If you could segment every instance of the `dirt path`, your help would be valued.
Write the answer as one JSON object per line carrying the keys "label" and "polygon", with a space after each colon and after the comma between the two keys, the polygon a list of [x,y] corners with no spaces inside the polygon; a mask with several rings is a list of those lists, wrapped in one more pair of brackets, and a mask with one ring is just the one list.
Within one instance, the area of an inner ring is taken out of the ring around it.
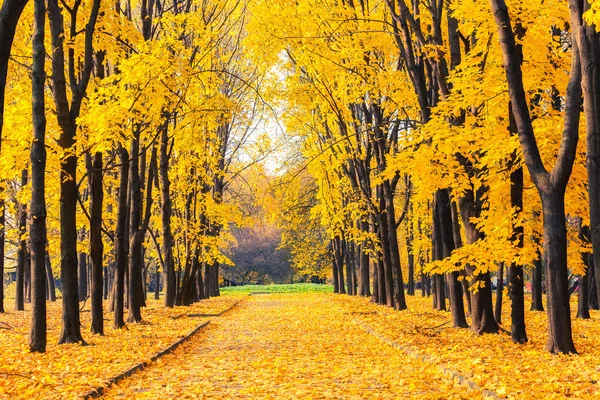
{"label": "dirt path", "polygon": [[481,394],[466,388],[441,373],[434,365],[410,358],[365,332],[331,300],[330,294],[303,293],[295,294],[256,295],[248,298],[234,310],[221,317],[212,319],[209,328],[158,362],[106,391],[104,398],[185,398],[280,399],[333,399],[480,398]]}

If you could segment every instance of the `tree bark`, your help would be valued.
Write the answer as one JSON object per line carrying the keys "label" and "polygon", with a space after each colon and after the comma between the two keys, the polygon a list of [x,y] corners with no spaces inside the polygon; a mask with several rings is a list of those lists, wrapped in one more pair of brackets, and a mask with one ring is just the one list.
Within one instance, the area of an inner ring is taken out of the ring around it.
{"label": "tree bark", "polygon": [[125,271],[127,267],[126,236],[126,232],[128,185],[129,161],[129,155],[126,149],[120,146],[119,154],[121,165],[120,169],[118,209],[117,214],[117,221],[115,235],[115,246],[114,250],[115,266],[115,275],[113,289],[113,300],[114,304],[113,315],[113,325],[116,330],[125,327],[124,316],[124,305]]}
{"label": "tree bark", "polygon": [[[592,256],[594,260],[594,266],[600,266],[600,35],[596,31],[596,26],[585,23],[577,29],[578,34],[576,38],[582,67],[581,84],[584,99],[583,106],[586,118],[586,166],[588,174],[588,193],[591,243],[592,247]],[[579,2],[583,7],[577,9],[576,14],[580,15],[590,8],[590,0]],[[600,288],[600,273],[595,270],[596,289]]]}
{"label": "tree bark", "polygon": [[[439,236],[436,249],[436,254],[439,260],[448,257],[455,248],[453,233],[453,227],[451,213],[451,205],[448,190],[444,189],[437,191],[435,195],[435,202],[434,211],[437,219],[435,228],[436,232]],[[452,271],[445,274],[448,287],[453,326],[456,328],[468,328],[464,308],[462,291],[462,287],[458,279],[459,274],[458,271]]]}
{"label": "tree bark", "polygon": [[589,298],[588,300],[589,304],[589,308],[594,310],[598,310],[600,306],[598,300],[598,295],[596,289],[595,272],[593,255],[588,256],[588,277],[589,275],[588,282],[588,294]]}
{"label": "tree bark", "polygon": [[173,238],[171,230],[171,216],[172,210],[170,194],[170,181],[168,173],[169,169],[169,159],[170,155],[168,151],[169,140],[168,131],[168,123],[166,123],[161,134],[160,153],[161,198],[162,200],[161,208],[162,230],[162,250],[164,257],[164,307],[173,307],[175,303],[176,287],[173,253]]}
{"label": "tree bark", "polygon": [[494,311],[494,318],[498,324],[501,324],[502,306],[502,302],[504,282],[504,263],[499,263],[498,265],[497,280],[496,299]]}
{"label": "tree bark", "polygon": [[542,258],[542,254],[538,251],[537,255],[538,259],[534,261],[534,267],[532,271],[532,301],[530,309],[532,311],[544,311],[543,303],[542,299],[543,291],[543,283]]}
{"label": "tree bark", "polygon": [[48,250],[48,243],[46,239],[45,260],[46,269],[47,283],[47,292],[48,290],[47,300],[52,301],[52,302],[56,301],[56,293],[55,280],[51,264],[50,256]]}
{"label": "tree bark", "polygon": [[87,280],[87,255],[82,252],[79,255],[78,268],[79,272],[78,273],[78,296],[81,302],[86,299],[88,294]]}
{"label": "tree bark", "polygon": [[[25,276],[27,244],[26,236],[27,216],[27,204],[19,204],[19,247],[17,253],[16,278],[15,309],[19,311],[24,310],[25,294]],[[21,187],[24,187],[28,181],[28,172],[25,168],[21,174]]]}
{"label": "tree bark", "polygon": [[45,87],[45,73],[44,69],[45,53],[44,39],[45,33],[45,0],[34,0],[33,66],[32,71],[32,103],[33,131],[33,141],[30,154],[32,174],[31,215],[30,232],[31,248],[32,318],[29,337],[29,349],[33,352],[45,352],[47,339],[46,304],[46,285],[47,281],[45,260],[46,250],[46,220],[45,179],[46,157],[45,140],[46,126],[44,93]]}
{"label": "tree bark", "polygon": [[[478,288],[471,291],[471,299],[472,309],[471,313],[472,321],[471,329],[478,334],[498,332],[498,325],[494,317],[492,299],[492,293],[490,275],[489,271],[474,276],[474,268],[467,265],[466,268],[472,279],[470,286]],[[476,197],[472,190],[466,192],[464,196],[459,200],[459,207],[465,231],[467,243],[471,244],[482,238],[483,234],[477,229],[471,218],[479,216],[482,208],[481,201],[482,195],[481,191],[486,189],[482,189],[478,192]]]}
{"label": "tree bark", "polygon": [[[524,278],[523,267],[511,261],[508,271],[508,276],[510,277],[508,291],[511,302],[511,339],[516,343],[523,344],[529,341],[526,333],[524,295]],[[523,210],[523,188],[524,182],[522,166],[516,166],[517,160],[517,153],[512,155],[510,166],[513,169],[510,175],[511,189],[510,188],[511,205],[517,214],[519,217]],[[513,224],[511,241],[521,251],[524,246],[524,229],[522,225]],[[509,130],[512,135],[517,135],[518,132],[511,105],[509,107]]]}
{"label": "tree bark", "polygon": [[103,335],[103,273],[103,252],[104,248],[102,238],[102,215],[103,199],[104,195],[103,191],[102,174],[103,161],[101,152],[95,152],[93,159],[88,155],[88,170],[90,193],[90,247],[91,267],[92,271],[91,276],[91,289],[90,293],[91,301],[91,332],[96,334]]}

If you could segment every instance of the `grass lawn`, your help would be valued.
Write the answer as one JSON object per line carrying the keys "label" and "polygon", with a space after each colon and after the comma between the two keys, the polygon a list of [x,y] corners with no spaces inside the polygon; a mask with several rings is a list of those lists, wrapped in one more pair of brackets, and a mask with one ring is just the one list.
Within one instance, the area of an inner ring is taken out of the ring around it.
{"label": "grass lawn", "polygon": [[333,293],[333,285],[306,283],[297,283],[295,284],[282,284],[260,285],[255,285],[233,286],[220,288],[220,292],[223,294],[236,293],[290,293],[313,292],[320,292]]}

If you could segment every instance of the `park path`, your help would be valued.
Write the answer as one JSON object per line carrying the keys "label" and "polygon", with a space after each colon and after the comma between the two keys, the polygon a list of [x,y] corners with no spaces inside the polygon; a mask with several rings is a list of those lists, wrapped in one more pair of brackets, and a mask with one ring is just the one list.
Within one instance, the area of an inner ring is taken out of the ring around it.
{"label": "park path", "polygon": [[159,399],[179,398],[258,399],[333,399],[476,398],[481,396],[443,374],[434,365],[411,358],[362,330],[332,299],[331,294],[298,293],[294,294],[267,294],[250,296],[231,311],[220,317],[212,319],[209,326],[171,354],[107,390],[103,398],[148,398]]}

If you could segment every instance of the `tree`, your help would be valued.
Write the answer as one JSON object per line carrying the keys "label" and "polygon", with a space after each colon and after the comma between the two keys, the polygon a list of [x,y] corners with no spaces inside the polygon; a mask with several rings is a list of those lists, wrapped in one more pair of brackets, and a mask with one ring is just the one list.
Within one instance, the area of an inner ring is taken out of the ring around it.
{"label": "tree", "polygon": [[556,163],[551,171],[547,171],[541,159],[523,86],[523,76],[521,68],[521,59],[515,41],[515,37],[505,0],[490,0],[491,5],[498,29],[498,36],[503,56],[512,109],[525,162],[538,191],[542,204],[543,224],[543,260],[547,270],[547,301],[549,330],[547,349],[553,353],[567,353],[576,352],[572,338],[567,273],[567,243],[564,202],[565,190],[572,170],[578,138],[578,127],[580,115],[581,89],[581,74],[580,59],[577,41],[578,26],[581,15],[575,0],[570,2],[572,18],[573,40],[572,63],[569,83],[565,100],[565,118],[563,136]]}
{"label": "tree", "polygon": [[45,0],[34,0],[34,23],[32,83],[32,110],[34,130],[31,148],[31,186],[32,190],[31,199],[30,224],[31,252],[32,320],[29,341],[30,350],[36,352],[46,352],[46,286],[47,282],[46,271],[46,208],[45,193],[46,153],[45,144],[46,126],[44,93],[46,76],[44,67],[45,53],[45,47],[44,43],[46,10]]}

